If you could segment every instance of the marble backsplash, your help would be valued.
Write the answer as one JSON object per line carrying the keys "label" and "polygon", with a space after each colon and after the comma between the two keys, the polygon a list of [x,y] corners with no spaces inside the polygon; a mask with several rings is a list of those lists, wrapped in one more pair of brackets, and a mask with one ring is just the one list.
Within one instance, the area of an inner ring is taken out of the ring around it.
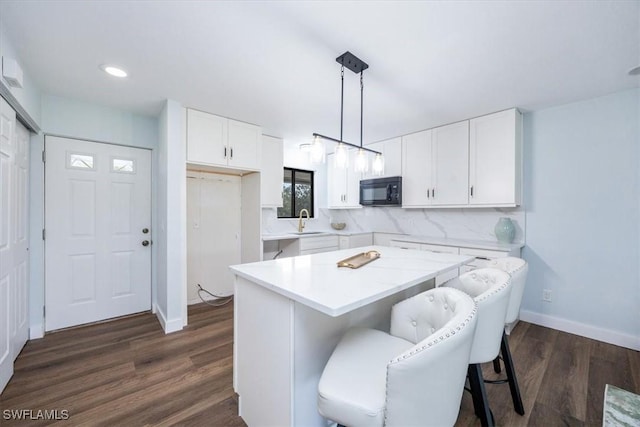
{"label": "marble backsplash", "polygon": [[[486,241],[496,242],[494,228],[500,217],[510,217],[516,227],[515,242],[525,242],[525,211],[523,207],[511,208],[477,208],[443,209],[406,209],[395,207],[365,207],[361,209],[339,210],[317,209],[315,218],[307,223],[305,230],[329,230],[331,222],[346,222],[345,232],[368,232],[372,231],[407,234],[419,236]],[[287,233],[296,230],[298,221],[277,219],[276,209],[262,209],[262,231],[267,234]]]}

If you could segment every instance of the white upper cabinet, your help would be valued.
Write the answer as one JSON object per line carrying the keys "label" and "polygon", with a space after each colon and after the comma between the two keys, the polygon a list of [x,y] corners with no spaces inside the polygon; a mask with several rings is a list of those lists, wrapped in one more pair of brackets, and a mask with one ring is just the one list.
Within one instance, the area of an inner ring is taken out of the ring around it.
{"label": "white upper cabinet", "polygon": [[432,129],[432,148],[431,165],[432,173],[431,188],[431,205],[444,206],[468,205],[468,172],[469,150],[468,146],[469,136],[469,121],[465,121]]}
{"label": "white upper cabinet", "polygon": [[227,161],[228,119],[199,111],[187,109],[187,162],[223,165],[227,165]]}
{"label": "white upper cabinet", "polygon": [[192,163],[220,166],[237,169],[260,170],[262,137],[260,127],[253,125],[217,116],[196,110],[187,109],[187,162]]}
{"label": "white upper cabinet", "polygon": [[327,188],[328,208],[333,209],[349,209],[362,207],[359,203],[359,189],[361,174],[354,171],[355,157],[357,150],[349,150],[349,167],[345,169],[336,169],[334,166],[334,154],[327,154]]}
{"label": "white upper cabinet", "polygon": [[412,134],[402,137],[403,207],[458,206],[467,204],[468,166],[468,121],[458,123]]}
{"label": "white upper cabinet", "polygon": [[[366,147],[382,153],[384,158],[384,170],[382,175],[373,175],[371,168],[363,175],[363,179],[369,179],[387,177],[401,176],[402,172],[402,158],[401,149],[402,145],[400,137],[390,139],[369,144]],[[374,155],[370,153],[372,159]]]}
{"label": "white upper cabinet", "polygon": [[515,109],[511,109],[470,120],[470,136],[469,145],[470,149],[469,170],[469,204],[476,206],[516,206],[521,204],[522,170],[522,114]]}
{"label": "white upper cabinet", "polygon": [[402,207],[422,207],[430,204],[431,190],[431,150],[432,130],[428,130],[408,135],[402,137]]}
{"label": "white upper cabinet", "polygon": [[282,195],[283,177],[283,139],[262,135],[262,142],[261,177],[261,205],[264,207],[283,207]]}

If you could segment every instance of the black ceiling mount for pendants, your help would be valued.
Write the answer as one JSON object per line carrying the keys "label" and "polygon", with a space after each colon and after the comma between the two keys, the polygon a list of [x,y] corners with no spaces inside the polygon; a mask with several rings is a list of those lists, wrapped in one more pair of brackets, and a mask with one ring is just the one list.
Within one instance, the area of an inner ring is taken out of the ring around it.
{"label": "black ceiling mount for pendants", "polygon": [[[382,155],[382,153],[363,146],[363,71],[370,67],[363,61],[348,51],[336,58],[336,60],[341,66],[341,88],[340,111],[340,139],[333,138],[317,133],[313,133],[314,138],[321,138],[343,144],[376,154],[377,155]],[[360,107],[361,111],[360,118],[360,143],[359,145],[346,142],[343,139],[343,124],[344,102],[344,69],[345,67],[357,74],[360,74]]]}
{"label": "black ceiling mount for pendants", "polygon": [[336,61],[356,74],[360,73],[365,70],[370,66],[348,51],[336,58]]}
{"label": "black ceiling mount for pendants", "polygon": [[[312,136],[325,139],[347,145],[376,154],[382,155],[382,153],[378,151],[362,146],[362,126],[363,104],[363,98],[364,86],[362,82],[362,72],[367,69],[369,65],[349,51],[347,51],[335,59],[339,65],[342,65],[340,73],[340,140],[316,133]],[[357,74],[360,74],[360,145],[350,143],[342,140],[342,127],[344,116],[344,69],[345,67]]]}

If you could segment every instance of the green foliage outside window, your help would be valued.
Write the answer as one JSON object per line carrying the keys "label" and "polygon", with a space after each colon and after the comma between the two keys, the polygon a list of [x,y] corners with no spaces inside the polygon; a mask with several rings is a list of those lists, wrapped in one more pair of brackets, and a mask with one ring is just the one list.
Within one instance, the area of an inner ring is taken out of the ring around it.
{"label": "green foliage outside window", "polygon": [[302,209],[307,209],[311,218],[313,216],[313,202],[314,198],[313,191],[313,179],[314,171],[309,171],[290,168],[284,168],[283,191],[282,189],[283,201],[283,207],[277,209],[278,218],[297,218]]}

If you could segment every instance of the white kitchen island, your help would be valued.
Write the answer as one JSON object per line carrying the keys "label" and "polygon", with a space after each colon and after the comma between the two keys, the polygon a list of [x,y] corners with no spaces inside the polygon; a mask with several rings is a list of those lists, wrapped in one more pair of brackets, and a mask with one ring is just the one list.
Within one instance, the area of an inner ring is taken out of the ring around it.
{"label": "white kitchen island", "polygon": [[[357,325],[389,331],[391,305],[432,287],[434,277],[472,261],[474,257],[379,246],[366,247],[238,265],[230,267],[235,275],[234,322],[234,388],[239,397],[239,414],[249,426],[326,426],[330,423],[319,415],[316,406],[318,381],[328,359],[346,329]],[[338,268],[336,264],[339,260],[370,250],[375,250],[382,254],[380,258],[358,269]]]}

